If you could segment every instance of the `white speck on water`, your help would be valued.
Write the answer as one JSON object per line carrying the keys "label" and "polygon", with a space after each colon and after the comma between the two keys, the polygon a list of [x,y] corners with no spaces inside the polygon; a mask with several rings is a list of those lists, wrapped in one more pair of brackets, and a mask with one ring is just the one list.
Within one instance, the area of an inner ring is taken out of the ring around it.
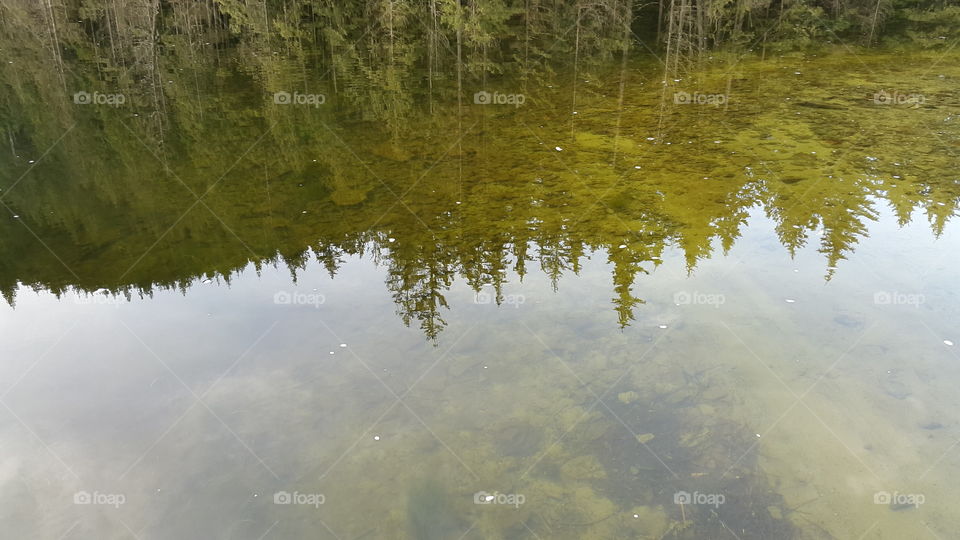
{"label": "white speck on water", "polygon": [[336,353],[333,351],[329,351],[329,355],[333,355]]}
{"label": "white speck on water", "polygon": [[759,438],[762,436],[758,433],[754,435],[757,435],[755,436]]}
{"label": "white speck on water", "polygon": [[943,343],[948,346],[954,346],[954,342],[953,342],[949,340],[944,340]]}
{"label": "white speck on water", "polygon": [[668,326],[663,324],[662,324],[658,326],[660,329],[664,329],[668,328]]}
{"label": "white speck on water", "polygon": [[393,243],[397,240],[396,239],[391,237],[392,238],[388,238],[388,242]]}
{"label": "white speck on water", "polygon": [[483,366],[483,369],[488,369],[488,366]]}
{"label": "white speck on water", "polygon": [[640,518],[639,517],[639,515],[637,514],[633,514],[633,517],[636,519]]}
{"label": "white speck on water", "polygon": [[558,146],[557,147],[556,145],[555,150],[559,152],[560,151],[562,151],[562,148]]}
{"label": "white speck on water", "polygon": [[304,210],[300,213],[305,214],[308,212],[305,210]]}
{"label": "white speck on water", "polygon": [[619,249],[623,249],[627,247],[625,244],[621,244],[618,247]]}
{"label": "white speck on water", "polygon": [[788,303],[795,303],[796,301],[795,299],[791,299],[789,298],[784,300]]}
{"label": "white speck on water", "polygon": [[342,348],[348,347],[346,343],[342,343],[338,345]]}
{"label": "white speck on water", "polygon": [[647,137],[646,140],[651,141],[655,140],[655,137]]}
{"label": "white speck on water", "polygon": [[868,156],[867,155],[866,160],[870,162],[874,162],[878,160],[878,157]]}
{"label": "white speck on water", "polygon": [[461,201],[456,201],[455,204],[460,205],[461,203]]}
{"label": "white speck on water", "polygon": [[376,441],[379,441],[380,440],[380,436],[378,435],[376,435],[372,438]]}
{"label": "white speck on water", "polygon": [[639,165],[634,166],[635,169],[641,169],[641,166]]}

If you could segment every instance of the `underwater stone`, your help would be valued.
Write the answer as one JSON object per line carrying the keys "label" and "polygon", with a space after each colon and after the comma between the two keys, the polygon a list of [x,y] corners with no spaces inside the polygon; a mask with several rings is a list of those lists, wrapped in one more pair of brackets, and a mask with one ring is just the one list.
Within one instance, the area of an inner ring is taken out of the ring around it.
{"label": "underwater stone", "polygon": [[640,434],[636,436],[637,440],[642,444],[647,444],[645,443],[649,442],[655,438],[655,435],[651,433],[643,433],[645,434]]}

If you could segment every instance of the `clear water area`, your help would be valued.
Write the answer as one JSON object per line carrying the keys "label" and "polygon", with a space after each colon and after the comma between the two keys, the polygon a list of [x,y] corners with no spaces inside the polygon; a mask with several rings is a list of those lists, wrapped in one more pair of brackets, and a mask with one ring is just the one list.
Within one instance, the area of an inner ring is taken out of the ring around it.
{"label": "clear water area", "polygon": [[[34,147],[5,166],[2,284],[10,305],[2,309],[0,516],[10,538],[896,538],[949,537],[960,528],[958,366],[957,210],[957,58],[838,54],[758,60],[721,58],[665,89],[657,70],[646,65],[614,66],[532,87],[505,81],[488,82],[488,89],[527,94],[523,106],[475,105],[469,100],[404,95],[371,113],[357,95],[331,99],[321,108],[274,105],[271,89],[242,78],[243,70],[203,83],[199,94],[171,97],[162,131],[124,109],[85,109],[51,99],[35,105]],[[673,91],[728,93],[727,106],[673,104]],[[875,103],[880,89],[925,95],[921,106]],[[34,160],[72,124],[69,132],[43,160]],[[76,504],[78,492],[101,504]]]}

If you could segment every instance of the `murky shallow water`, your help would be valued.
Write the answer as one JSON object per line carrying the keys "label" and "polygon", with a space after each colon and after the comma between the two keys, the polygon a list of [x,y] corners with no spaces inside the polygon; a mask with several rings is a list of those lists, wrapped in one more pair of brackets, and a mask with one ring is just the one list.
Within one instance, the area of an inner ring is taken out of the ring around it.
{"label": "murky shallow water", "polygon": [[[315,108],[271,103],[271,94],[305,83],[292,68],[275,82],[204,80],[196,97],[172,97],[165,129],[155,132],[128,109],[74,107],[51,99],[24,102],[19,155],[4,173],[3,288],[12,305],[2,309],[0,513],[6,534],[19,538],[866,538],[949,537],[960,525],[955,507],[960,450],[957,254],[960,239],[951,220],[958,202],[956,64],[919,56],[912,63],[877,54],[719,62],[664,94],[654,68],[614,66],[572,81],[569,73],[533,90],[522,107],[458,103],[447,94],[428,115],[424,96],[399,94],[422,107],[391,107],[388,91],[373,111],[347,99]],[[730,94],[725,108],[662,102],[682,89]],[[927,95],[924,107],[878,105],[871,96],[881,88]]]}

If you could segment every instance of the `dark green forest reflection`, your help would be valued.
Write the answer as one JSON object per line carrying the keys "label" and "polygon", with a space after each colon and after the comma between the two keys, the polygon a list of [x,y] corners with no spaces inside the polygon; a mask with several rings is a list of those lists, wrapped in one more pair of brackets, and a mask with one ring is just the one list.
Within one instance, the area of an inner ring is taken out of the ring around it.
{"label": "dark green forest reflection", "polygon": [[[489,285],[499,292],[509,273],[543,272],[556,282],[592,255],[610,259],[613,301],[621,325],[628,325],[642,301],[631,292],[635,281],[658,266],[666,249],[681,248],[690,272],[704,259],[733,247],[753,208],[760,208],[777,223],[778,239],[789,253],[814,243],[823,254],[825,279],[829,279],[864,236],[881,205],[890,205],[902,223],[923,214],[935,236],[942,232],[960,201],[957,57],[928,52],[901,53],[897,65],[884,53],[744,57],[722,52],[704,59],[701,66],[665,81],[663,64],[643,54],[620,10],[606,18],[559,15],[527,24],[529,40],[518,40],[512,12],[482,11],[486,19],[455,19],[466,12],[439,1],[437,19],[416,22],[408,10],[379,18],[373,31],[364,33],[363,13],[311,12],[315,17],[343,24],[308,29],[272,11],[262,21],[231,1],[216,8],[203,4],[167,3],[123,10],[66,7],[43,14],[34,7],[3,7],[0,127],[6,148],[0,151],[0,200],[10,216],[0,221],[0,289],[12,304],[18,283],[59,294],[71,288],[136,295],[219,276],[225,279],[246,266],[283,263],[295,274],[314,256],[333,274],[348,256],[370,256],[385,266],[400,316],[433,337],[444,328],[445,292],[458,277],[477,290]],[[723,104],[678,103],[679,94],[724,96]],[[877,95],[919,96],[923,99],[884,102]],[[406,33],[388,30],[402,19]]]}

